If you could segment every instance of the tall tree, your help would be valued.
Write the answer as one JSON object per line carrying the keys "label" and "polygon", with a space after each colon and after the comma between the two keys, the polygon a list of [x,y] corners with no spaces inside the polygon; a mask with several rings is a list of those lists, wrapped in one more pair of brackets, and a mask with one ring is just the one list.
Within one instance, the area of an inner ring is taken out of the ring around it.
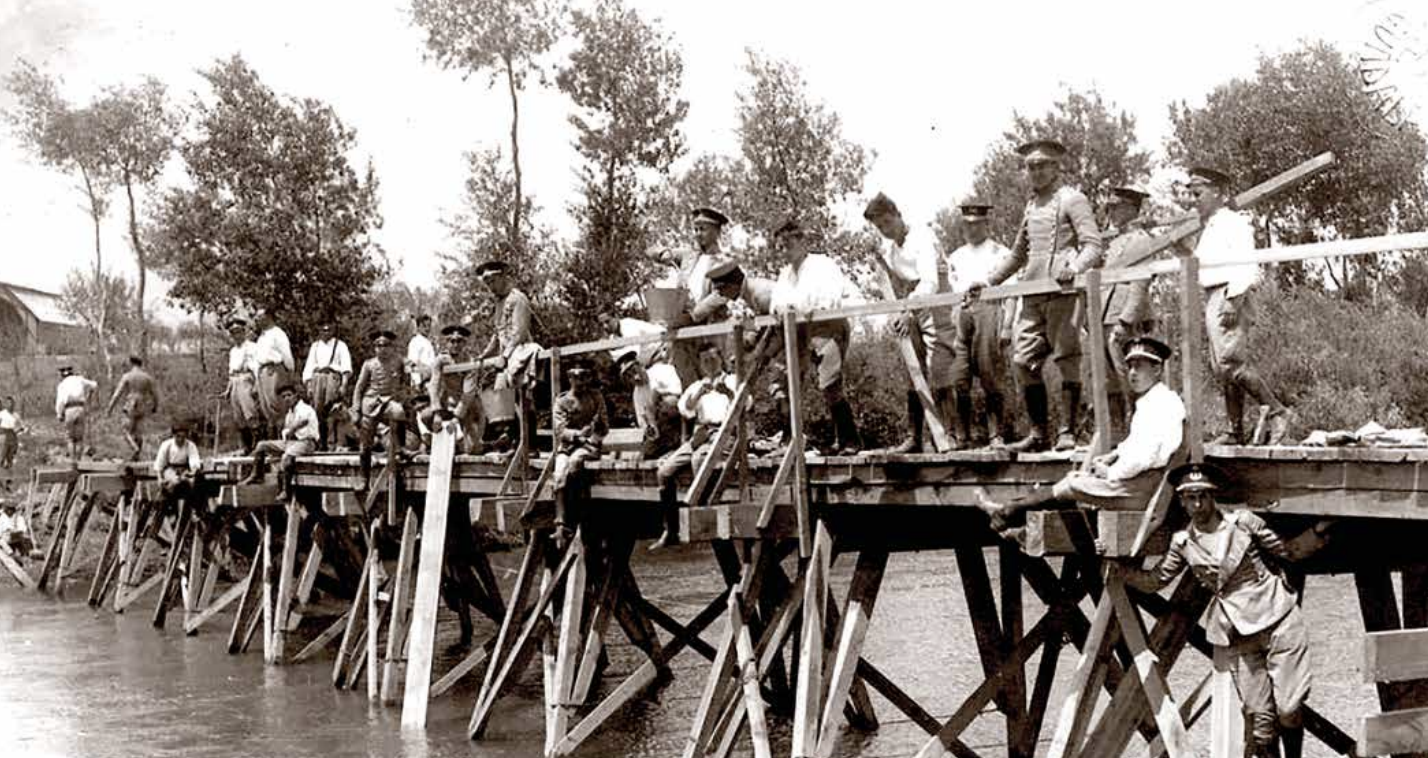
{"label": "tall tree", "polygon": [[[1234,175],[1238,188],[1249,187],[1323,151],[1332,150],[1338,160],[1333,169],[1254,208],[1261,235],[1270,240],[1296,244],[1337,237],[1371,236],[1407,229],[1421,229],[1428,218],[1428,188],[1423,181],[1428,163],[1428,144],[1412,121],[1393,129],[1376,110],[1373,98],[1364,93],[1356,66],[1328,42],[1315,41],[1275,56],[1261,56],[1253,77],[1233,80],[1212,89],[1201,108],[1181,102],[1169,107],[1174,131],[1166,146],[1171,159],[1182,164],[1209,164],[1223,167]],[[1383,262],[1358,257],[1321,265],[1341,293],[1349,297],[1368,293],[1385,270]],[[1293,277],[1299,268],[1275,267]]]}
{"label": "tall tree", "polygon": [[455,68],[470,74],[489,73],[488,87],[504,79],[511,106],[510,142],[514,182],[508,229],[508,243],[517,251],[524,249],[525,239],[521,237],[524,202],[519,138],[519,95],[529,74],[540,73],[538,60],[553,44],[558,34],[558,12],[548,0],[412,0],[413,21],[427,32],[426,45],[430,55],[444,68]]}
{"label": "tall tree", "polygon": [[[1134,117],[1104,100],[1095,89],[1083,92],[1069,90],[1042,118],[1034,119],[1014,112],[1011,127],[996,143],[989,147],[983,160],[974,171],[973,194],[978,200],[995,205],[991,221],[992,237],[1010,245],[1020,224],[1028,193],[1020,156],[1014,151],[1017,146],[1033,139],[1055,139],[1066,146],[1068,155],[1064,162],[1063,177],[1066,183],[1082,191],[1096,204],[1112,186],[1144,182],[1149,175],[1150,155],[1137,144]],[[960,237],[953,226],[939,224],[939,230],[950,229],[953,236],[943,239],[943,244],[959,245]]]}
{"label": "tall tree", "polygon": [[[102,135],[93,109],[73,106],[60,94],[58,80],[21,58],[16,69],[6,78],[6,87],[16,98],[18,105],[5,115],[17,137],[42,163],[58,170],[77,174],[93,227],[94,262],[90,271],[91,285],[99,297],[107,296],[109,289],[102,284],[106,275],[103,263],[101,236],[101,224],[108,208],[109,178],[104,169]],[[107,369],[110,364],[106,317],[111,312],[107,304],[99,303],[90,330]]]}
{"label": "tall tree", "polygon": [[460,207],[441,222],[447,227],[451,249],[440,254],[442,296],[453,314],[478,324],[486,324],[494,312],[494,304],[474,272],[483,261],[500,260],[512,266],[515,281],[531,298],[537,311],[546,307],[557,290],[561,271],[551,230],[535,226],[532,220],[537,207],[529,196],[521,201],[530,212],[523,214],[521,237],[527,241],[524,254],[515,254],[510,246],[506,223],[514,200],[514,179],[498,148],[466,152],[468,171]]}
{"label": "tall tree", "polygon": [[557,75],[557,83],[578,108],[569,119],[577,131],[576,147],[585,162],[580,171],[584,203],[576,209],[582,224],[582,240],[569,260],[566,295],[575,315],[610,313],[627,294],[640,286],[650,267],[642,253],[647,239],[644,215],[651,179],[665,175],[686,147],[679,127],[688,111],[688,102],[679,97],[684,65],[669,36],[618,0],[598,0],[593,10],[576,10],[570,15],[579,45]]}
{"label": "tall tree", "polygon": [[300,344],[326,314],[359,324],[372,307],[371,289],[388,271],[385,255],[370,235],[380,224],[376,176],[370,164],[361,176],[347,160],[356,143],[356,133],[342,122],[330,106],[313,99],[298,100],[278,95],[238,56],[200,72],[212,88],[211,98],[195,101],[196,135],[179,146],[192,186],[168,190],[154,211],[150,225],[152,255],[176,283],[170,296],[193,311],[220,312],[237,305],[270,309],[288,329]]}
{"label": "tall tree", "polygon": [[113,87],[106,91],[90,108],[101,137],[98,143],[100,166],[108,181],[123,187],[127,203],[129,236],[137,267],[137,284],[134,299],[134,314],[137,327],[137,352],[147,357],[149,337],[148,323],[144,312],[148,266],[145,246],[141,236],[135,193],[136,188],[143,189],[156,180],[173,151],[176,137],[182,118],[168,103],[165,85],[150,76],[137,87]]}
{"label": "tall tree", "polygon": [[[104,271],[97,279],[88,271],[73,269],[69,274],[60,292],[60,306],[66,313],[77,320],[93,335],[102,334],[106,341],[125,342],[140,328],[139,322],[135,321],[130,307],[135,292],[126,279]],[[100,352],[106,364],[106,375],[110,375],[109,349]]]}
{"label": "tall tree", "polygon": [[[829,251],[837,255],[858,255],[868,250],[868,243],[857,234],[841,230],[835,216],[835,205],[860,192],[872,157],[871,152],[843,137],[840,117],[825,104],[811,98],[800,70],[789,62],[769,58],[749,49],[745,69],[752,81],[738,96],[738,122],[743,168],[736,212],[752,234],[768,236],[784,219],[794,215]],[[755,267],[772,268],[774,263],[766,245],[754,260]]]}

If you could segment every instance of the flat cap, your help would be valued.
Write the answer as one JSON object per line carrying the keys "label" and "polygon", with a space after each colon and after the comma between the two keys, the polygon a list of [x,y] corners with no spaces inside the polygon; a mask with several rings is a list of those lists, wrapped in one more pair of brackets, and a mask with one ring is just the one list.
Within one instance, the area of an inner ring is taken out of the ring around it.
{"label": "flat cap", "polygon": [[1229,188],[1233,183],[1233,178],[1228,174],[1215,168],[1206,166],[1197,166],[1189,169],[1190,181],[1190,186],[1203,185],[1207,184],[1222,188]]}
{"label": "flat cap", "polygon": [[1016,152],[1023,158],[1026,163],[1047,162],[1055,162],[1061,160],[1067,153],[1065,146],[1056,140],[1048,139],[1040,139],[1027,142],[1017,147]]}
{"label": "flat cap", "polygon": [[1127,361],[1136,358],[1142,358],[1159,363],[1163,363],[1170,358],[1173,352],[1171,347],[1165,343],[1153,337],[1145,336],[1136,336],[1126,342],[1123,348],[1123,355]]}
{"label": "flat cap", "polygon": [[696,223],[711,223],[721,227],[728,223],[729,219],[726,215],[715,209],[710,207],[698,207],[691,209],[690,213],[692,222]]}

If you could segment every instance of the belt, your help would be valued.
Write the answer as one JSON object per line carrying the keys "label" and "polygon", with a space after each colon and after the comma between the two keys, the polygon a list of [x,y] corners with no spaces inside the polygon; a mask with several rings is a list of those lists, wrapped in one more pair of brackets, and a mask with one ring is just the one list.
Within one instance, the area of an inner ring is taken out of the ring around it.
{"label": "belt", "polygon": [[228,376],[231,378],[239,378],[246,377],[252,379],[252,372],[246,371],[231,371]]}
{"label": "belt", "polygon": [[320,368],[315,370],[315,373],[326,373],[340,376],[341,372],[335,369],[328,367]]}
{"label": "belt", "polygon": [[274,361],[272,362],[268,362],[260,363],[260,369],[265,368],[277,366],[282,366],[286,365],[279,361]]}
{"label": "belt", "polygon": [[85,407],[85,402],[81,400],[76,401],[68,401],[64,404],[63,408],[80,407]]}

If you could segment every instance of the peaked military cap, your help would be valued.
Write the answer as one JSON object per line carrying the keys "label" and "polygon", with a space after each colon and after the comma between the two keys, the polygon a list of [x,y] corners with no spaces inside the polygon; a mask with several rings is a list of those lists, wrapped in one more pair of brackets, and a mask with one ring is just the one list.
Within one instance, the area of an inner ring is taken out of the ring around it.
{"label": "peaked military cap", "polygon": [[969,202],[958,206],[965,221],[977,221],[986,220],[994,206],[990,204],[974,202]]}
{"label": "peaked military cap", "polygon": [[374,342],[380,338],[384,338],[390,341],[394,341],[397,339],[397,335],[391,330],[382,328],[378,328],[369,333],[369,340]]}
{"label": "peaked military cap", "polygon": [[741,268],[735,260],[725,259],[715,263],[707,272],[707,278],[712,282],[717,284],[724,283],[732,283],[742,279],[744,275]]}
{"label": "peaked military cap", "polygon": [[1155,338],[1147,336],[1136,336],[1126,342],[1123,348],[1124,357],[1128,361],[1133,358],[1143,358],[1163,364],[1172,354],[1172,348],[1165,343]]}
{"label": "peaked military cap", "polygon": [[1213,465],[1206,464],[1186,463],[1169,472],[1169,480],[1175,487],[1177,492],[1203,491],[1218,489],[1225,480],[1223,473]]}
{"label": "peaked military cap", "polygon": [[1149,193],[1135,187],[1127,186],[1118,186],[1110,189],[1110,196],[1108,200],[1108,204],[1117,204],[1122,202],[1126,202],[1139,205],[1149,198]]}
{"label": "peaked military cap", "polygon": [[488,260],[478,265],[475,272],[478,277],[483,277],[488,274],[497,273],[505,273],[510,269],[509,264],[499,260]]}
{"label": "peaked military cap", "polygon": [[1067,153],[1065,146],[1056,140],[1048,139],[1031,140],[1017,147],[1016,151],[1027,163],[1042,162],[1056,162],[1063,158]]}
{"label": "peaked military cap", "polygon": [[710,207],[700,207],[690,210],[693,223],[712,223],[721,227],[728,223],[729,219],[726,215],[715,209]]}
{"label": "peaked military cap", "polygon": [[1194,186],[1207,184],[1222,188],[1229,188],[1234,182],[1230,175],[1213,167],[1197,166],[1189,169],[1190,181],[1190,186]]}
{"label": "peaked military cap", "polygon": [[456,334],[465,337],[471,337],[471,332],[466,326],[458,324],[451,324],[442,328],[440,332],[442,336],[449,336]]}

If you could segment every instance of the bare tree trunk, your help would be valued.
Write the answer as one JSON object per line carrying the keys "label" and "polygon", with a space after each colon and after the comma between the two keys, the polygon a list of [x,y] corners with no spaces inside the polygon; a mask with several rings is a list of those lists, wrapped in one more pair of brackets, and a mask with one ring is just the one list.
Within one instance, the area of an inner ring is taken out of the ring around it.
{"label": "bare tree trunk", "polygon": [[510,134],[511,140],[514,189],[514,193],[509,241],[513,249],[518,252],[525,248],[520,234],[523,205],[522,175],[518,139],[519,111],[517,86],[514,77],[513,62],[509,56],[503,56],[512,111]]}
{"label": "bare tree trunk", "polygon": [[101,222],[104,212],[104,202],[102,197],[98,195],[87,170],[82,165],[80,169],[89,201],[94,230],[95,261],[93,279],[97,302],[95,306],[97,311],[93,318],[93,328],[98,350],[103,364],[105,378],[112,378],[112,369],[107,342],[107,318],[108,292],[103,280],[101,241]]}
{"label": "bare tree trunk", "polygon": [[147,272],[145,251],[142,244],[137,223],[136,210],[131,176],[126,172],[124,176],[124,183],[128,202],[129,220],[129,230],[137,266],[137,286],[135,312],[139,328],[138,355],[147,361],[149,349],[149,325],[146,318],[145,309],[146,276]]}
{"label": "bare tree trunk", "polygon": [[201,373],[207,376],[208,370],[206,362],[206,356],[205,335],[206,329],[205,322],[206,310],[200,309],[198,316],[198,349]]}

